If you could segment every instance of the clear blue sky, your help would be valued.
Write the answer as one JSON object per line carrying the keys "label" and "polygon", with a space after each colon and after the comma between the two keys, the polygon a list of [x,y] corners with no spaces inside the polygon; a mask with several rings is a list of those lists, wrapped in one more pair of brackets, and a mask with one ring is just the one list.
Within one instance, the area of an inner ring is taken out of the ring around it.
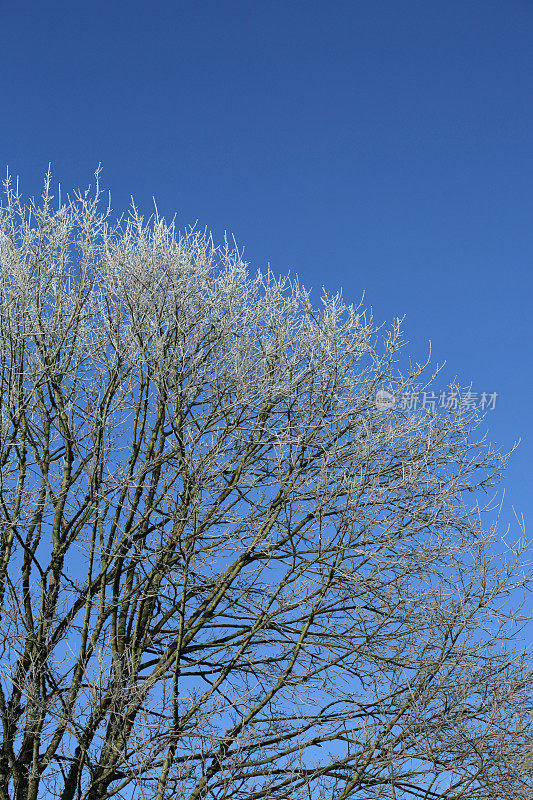
{"label": "clear blue sky", "polygon": [[47,1],[1,4],[2,44],[0,162],[20,177],[24,193],[37,195],[49,161],[64,191],[86,186],[100,161],[115,211],[125,208],[131,195],[148,214],[155,194],[160,212],[184,226],[197,220],[220,240],[225,230],[235,235],[252,266],[297,273],[306,286],[344,289],[345,299],[358,301],[363,290],[378,322],[406,314],[405,330],[414,358],[425,358],[430,338],[435,361],[448,361],[443,383],[454,376],[477,391],[499,392],[496,409],[488,414],[489,437],[508,448],[519,436],[524,440],[507,473],[507,508],[514,504],[531,521],[530,487],[533,444],[532,312],[533,4],[528,0],[351,0],[347,1],[209,0],[80,3]]}

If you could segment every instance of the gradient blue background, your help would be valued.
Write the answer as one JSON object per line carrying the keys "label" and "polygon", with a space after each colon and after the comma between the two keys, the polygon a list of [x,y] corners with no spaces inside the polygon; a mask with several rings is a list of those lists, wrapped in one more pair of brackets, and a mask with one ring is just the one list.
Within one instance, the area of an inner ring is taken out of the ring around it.
{"label": "gradient blue background", "polygon": [[378,322],[404,315],[409,354],[425,360],[431,339],[435,362],[448,361],[439,386],[454,378],[478,391],[498,392],[497,406],[486,418],[490,438],[505,448],[523,438],[507,472],[504,520],[512,519],[512,506],[531,520],[530,480],[533,425],[531,276],[533,39],[533,4],[528,0],[414,0],[314,1],[207,0],[163,2],[51,2],[1,3],[2,42],[0,164],[20,176],[23,193],[39,195],[48,161],[64,191],[87,186],[99,161],[116,212],[126,208],[132,194],[140,208],[150,215],[154,194],[160,212],[183,227],[195,221],[212,229],[216,240],[233,233],[252,266],[297,274],[308,287],[343,288],[346,300],[359,301],[363,290]]}

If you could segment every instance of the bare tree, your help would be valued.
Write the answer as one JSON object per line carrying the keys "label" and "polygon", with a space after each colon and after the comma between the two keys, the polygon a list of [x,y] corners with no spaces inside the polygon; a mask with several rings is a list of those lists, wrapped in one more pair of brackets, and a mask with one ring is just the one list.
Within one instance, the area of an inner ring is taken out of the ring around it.
{"label": "bare tree", "polygon": [[365,312],[325,293],[317,310],[298,281],[250,274],[236,249],[193,230],[181,235],[156,215],[145,223],[133,206],[128,220],[113,224],[97,189],[53,206],[48,174],[41,205],[24,205],[8,177],[0,213],[0,344],[1,692],[0,800],[140,798],[342,800],[349,798],[501,800],[529,796],[519,757],[530,734],[530,665],[520,647],[520,616],[509,604],[526,581],[519,547],[507,549],[478,502],[500,476],[506,458],[473,436],[478,420],[462,408],[410,411],[375,399],[381,389],[396,397],[421,385],[422,367],[399,374],[400,322],[384,335]]}

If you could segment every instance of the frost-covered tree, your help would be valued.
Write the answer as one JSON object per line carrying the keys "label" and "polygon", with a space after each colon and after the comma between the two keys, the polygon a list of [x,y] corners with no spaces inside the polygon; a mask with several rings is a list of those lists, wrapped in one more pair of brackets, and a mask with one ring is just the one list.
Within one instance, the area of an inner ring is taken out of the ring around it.
{"label": "frost-covered tree", "polygon": [[375,399],[380,390],[396,397],[420,387],[422,368],[400,375],[397,364],[401,338],[399,321],[384,335],[365,312],[325,293],[316,308],[298,281],[248,271],[237,249],[193,230],[180,234],[156,215],[145,223],[133,207],[126,221],[113,224],[97,189],[54,204],[48,175],[41,205],[24,204],[8,178],[0,214],[0,687],[0,800],[105,800],[109,798],[208,800],[484,799],[527,798],[528,786],[518,757],[530,735],[531,671],[509,603],[525,581],[518,548],[506,549],[479,502],[498,478],[507,459],[475,436],[476,414],[459,408],[413,411]]}

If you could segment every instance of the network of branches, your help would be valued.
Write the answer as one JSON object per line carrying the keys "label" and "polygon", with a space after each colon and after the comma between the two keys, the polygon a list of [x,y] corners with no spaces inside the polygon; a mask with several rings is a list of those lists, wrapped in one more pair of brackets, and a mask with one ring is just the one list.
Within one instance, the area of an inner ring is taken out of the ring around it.
{"label": "network of branches", "polygon": [[457,408],[413,411],[375,401],[379,390],[395,398],[427,383],[422,365],[400,371],[401,323],[382,331],[365,311],[325,292],[315,306],[297,280],[250,272],[234,244],[216,247],[206,232],[180,232],[156,214],[145,222],[134,206],[119,222],[102,203],[97,173],[96,190],[54,200],[48,174],[41,203],[24,204],[8,176],[0,215],[0,718],[0,800],[85,800],[182,798],[186,800],[501,800],[531,797],[531,781],[522,759],[530,734],[531,666],[522,643],[517,593],[528,585],[522,557],[524,543],[504,545],[490,509],[494,490],[507,458],[484,442],[476,413]]}

